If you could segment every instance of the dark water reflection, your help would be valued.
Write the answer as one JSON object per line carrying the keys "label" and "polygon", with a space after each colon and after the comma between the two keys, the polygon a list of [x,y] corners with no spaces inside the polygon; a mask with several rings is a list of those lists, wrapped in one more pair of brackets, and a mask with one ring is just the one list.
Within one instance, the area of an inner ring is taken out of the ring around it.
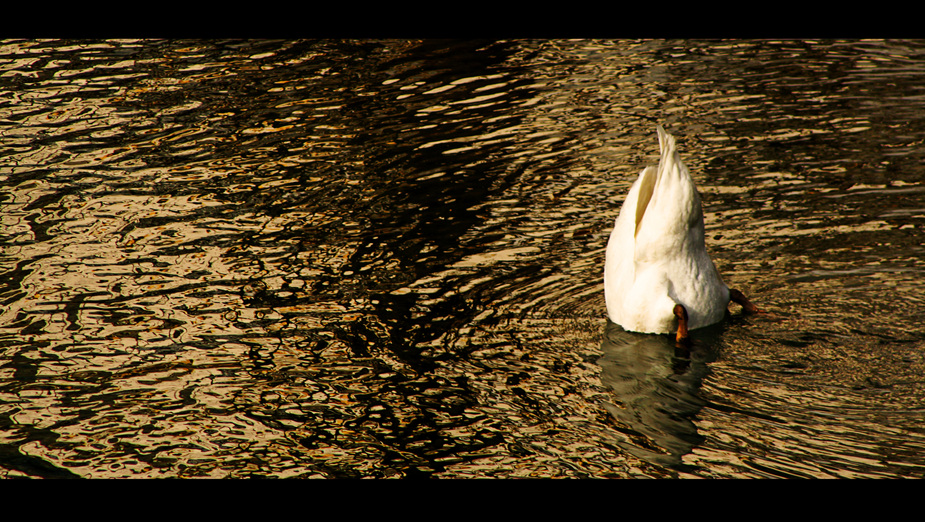
{"label": "dark water reflection", "polygon": [[[5,476],[160,477],[400,477],[667,477],[919,477],[923,470],[922,387],[925,329],[918,317],[922,301],[925,132],[922,42],[400,41],[26,41],[0,44],[0,221],[0,472]],[[709,248],[725,277],[772,313],[752,318],[734,314],[721,327],[700,333],[690,354],[676,354],[667,339],[606,329],[601,280],[604,245],[626,189],[656,152],[655,122],[673,131],[704,196]]]}
{"label": "dark water reflection", "polygon": [[613,391],[613,402],[605,402],[604,406],[615,419],[617,428],[628,439],[619,445],[630,453],[646,460],[673,468],[683,469],[682,458],[706,440],[698,432],[694,420],[705,404],[699,393],[705,376],[709,373],[708,363],[714,361],[716,354],[701,351],[706,334],[709,348],[715,341],[715,328],[698,332],[699,344],[695,347],[680,346],[667,336],[629,333],[608,320],[602,343],[603,357],[597,361],[602,368],[601,382]]}

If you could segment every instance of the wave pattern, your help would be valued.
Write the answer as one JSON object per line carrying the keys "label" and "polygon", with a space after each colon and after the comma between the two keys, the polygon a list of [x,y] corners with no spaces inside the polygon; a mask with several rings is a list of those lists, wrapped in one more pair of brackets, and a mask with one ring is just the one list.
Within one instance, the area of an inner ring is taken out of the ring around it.
{"label": "wave pattern", "polygon": [[[925,333],[915,315],[922,293],[922,181],[921,45],[913,42],[438,41],[8,41],[0,44],[0,224],[0,475],[60,477],[674,477],[921,477],[923,439],[918,424]],[[625,334],[605,321],[601,280],[605,243],[623,196],[641,168],[657,161],[655,122],[672,130],[704,197],[708,245],[721,272],[770,314],[747,318],[734,314],[721,327],[702,334],[690,353],[679,353],[665,338]]]}

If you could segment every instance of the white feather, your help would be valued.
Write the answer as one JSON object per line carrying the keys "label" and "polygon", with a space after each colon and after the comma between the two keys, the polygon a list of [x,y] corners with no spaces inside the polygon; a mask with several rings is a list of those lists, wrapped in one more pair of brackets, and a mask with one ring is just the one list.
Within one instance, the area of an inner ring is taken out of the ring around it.
{"label": "white feather", "polygon": [[699,193],[677,151],[674,137],[657,126],[661,155],[658,168],[648,167],[642,171],[626,197],[607,244],[604,276],[605,296],[609,319],[626,330],[643,333],[670,333],[677,329],[678,323],[673,311],[676,304],[682,304],[688,312],[688,330],[703,327],[723,320],[730,297],[729,290],[716,269],[705,248],[703,215]]}

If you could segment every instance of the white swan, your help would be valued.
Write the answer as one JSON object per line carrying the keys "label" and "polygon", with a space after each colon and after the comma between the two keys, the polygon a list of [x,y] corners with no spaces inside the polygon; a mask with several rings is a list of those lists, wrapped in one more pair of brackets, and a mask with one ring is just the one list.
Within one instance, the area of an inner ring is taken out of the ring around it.
{"label": "white swan", "polygon": [[688,340],[688,331],[716,323],[723,319],[730,300],[737,302],[748,312],[759,311],[741,292],[727,287],[706,251],[704,240],[704,224],[700,196],[676,149],[674,138],[659,125],[657,129],[661,153],[658,168],[646,167],[632,186],[624,202],[607,245],[604,276],[606,306],[610,320],[629,331],[644,333],[668,333],[677,330],[676,338],[679,342]]}

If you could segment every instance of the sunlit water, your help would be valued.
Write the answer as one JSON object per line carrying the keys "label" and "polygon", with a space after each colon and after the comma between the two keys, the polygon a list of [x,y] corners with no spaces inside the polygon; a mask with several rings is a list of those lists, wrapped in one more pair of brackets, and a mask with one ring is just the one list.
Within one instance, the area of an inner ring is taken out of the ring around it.
{"label": "sunlit water", "polygon": [[[925,289],[925,42],[620,41],[521,41],[499,42],[332,41],[19,41],[0,44],[0,274],[0,477],[920,477],[925,475],[925,322],[921,319]],[[657,162],[656,123],[672,132],[703,196],[709,250],[724,277],[768,313],[743,317],[735,306],[725,323],[694,332],[694,347],[682,351],[667,337],[627,333],[606,321],[602,283],[605,244],[624,195],[642,167]]]}

